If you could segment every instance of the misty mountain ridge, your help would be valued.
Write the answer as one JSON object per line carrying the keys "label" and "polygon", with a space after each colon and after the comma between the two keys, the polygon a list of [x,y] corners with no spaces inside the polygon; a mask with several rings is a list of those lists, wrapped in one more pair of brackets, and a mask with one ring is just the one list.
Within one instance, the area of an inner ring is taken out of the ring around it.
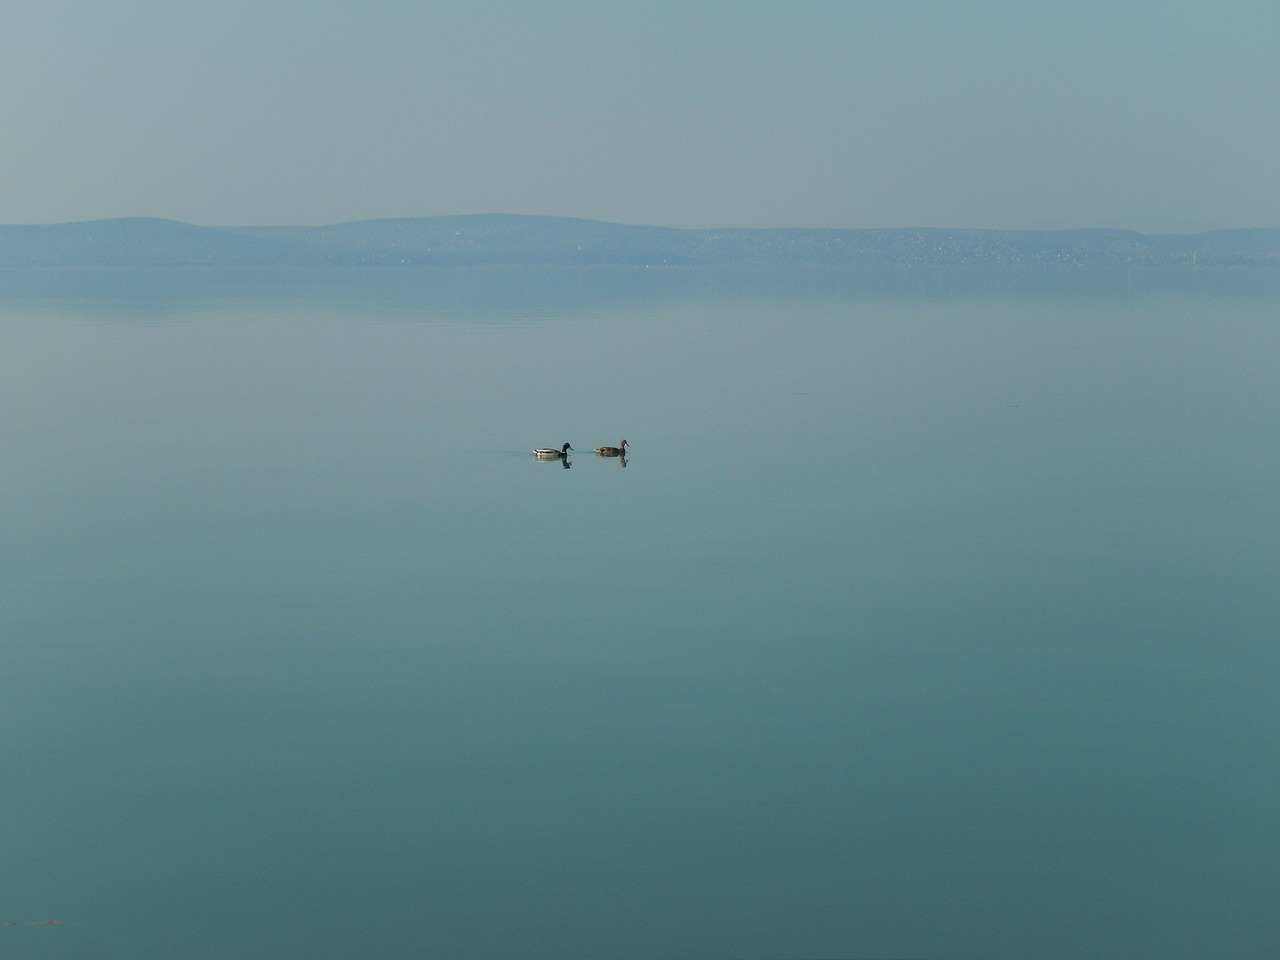
{"label": "misty mountain ridge", "polygon": [[125,218],[50,225],[0,225],[0,267],[284,267],[517,264],[533,265],[778,266],[964,265],[969,264],[1042,265],[1272,265],[1280,263],[1280,228],[1240,229],[1180,235],[1152,235],[1117,229],[1026,231],[935,228],[836,229],[772,228],[690,229],[629,225],[564,217],[480,214],[355,221],[320,227],[204,227],[167,219]]}

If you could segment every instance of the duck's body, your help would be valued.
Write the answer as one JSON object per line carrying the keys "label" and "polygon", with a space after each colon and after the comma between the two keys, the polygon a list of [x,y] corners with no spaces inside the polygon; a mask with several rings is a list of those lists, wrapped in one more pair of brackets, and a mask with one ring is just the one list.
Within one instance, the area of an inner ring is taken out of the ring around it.
{"label": "duck's body", "polygon": [[603,446],[595,448],[594,452],[599,456],[614,457],[623,456],[628,443],[624,438],[617,446]]}
{"label": "duck's body", "polygon": [[573,449],[570,444],[566,442],[561,449],[549,448],[537,448],[533,451],[536,457],[540,459],[563,459],[567,458],[567,453]]}

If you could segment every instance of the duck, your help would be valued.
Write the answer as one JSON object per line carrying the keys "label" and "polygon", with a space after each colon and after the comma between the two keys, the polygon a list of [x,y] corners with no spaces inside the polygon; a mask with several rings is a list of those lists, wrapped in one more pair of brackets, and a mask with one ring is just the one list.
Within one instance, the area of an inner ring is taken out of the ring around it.
{"label": "duck", "polygon": [[625,449],[628,445],[628,440],[622,439],[618,446],[603,446],[595,448],[594,452],[599,456],[614,457],[624,456]]}
{"label": "duck", "polygon": [[538,459],[566,459],[568,452],[573,450],[570,444],[566,442],[561,449],[549,448],[536,448],[533,452]]}

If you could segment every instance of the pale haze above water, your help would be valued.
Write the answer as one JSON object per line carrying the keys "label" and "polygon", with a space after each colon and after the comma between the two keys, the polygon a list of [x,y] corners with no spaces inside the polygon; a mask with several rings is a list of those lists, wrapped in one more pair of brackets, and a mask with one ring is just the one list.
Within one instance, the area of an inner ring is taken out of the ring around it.
{"label": "pale haze above water", "polygon": [[[6,863],[0,882],[0,956],[31,958],[404,958],[1269,957],[1280,948],[1274,896],[1280,876],[1280,652],[1280,442],[1276,430],[1279,285],[1268,274],[1221,270],[1138,273],[977,271],[858,273],[482,269],[296,273],[10,272],[0,278],[0,712]],[[530,450],[573,444],[568,467]],[[626,461],[590,452],[628,439]]]}
{"label": "pale haze above water", "polygon": [[0,26],[1,224],[53,223],[133,216],[165,217],[208,226],[332,223],[390,217],[496,213],[549,215],[688,228],[764,227],[1057,229],[1103,227],[1165,233],[1280,226],[1280,195],[1273,176],[1280,149],[1280,8],[1268,0],[1063,3],[701,0],[697,3],[473,0],[464,4],[325,0],[136,0],[125,8],[86,0],[7,0]]}

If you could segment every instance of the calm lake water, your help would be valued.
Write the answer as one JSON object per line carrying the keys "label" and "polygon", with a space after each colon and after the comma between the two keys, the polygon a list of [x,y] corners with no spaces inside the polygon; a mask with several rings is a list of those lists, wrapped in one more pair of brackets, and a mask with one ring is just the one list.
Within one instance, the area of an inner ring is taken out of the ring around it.
{"label": "calm lake water", "polygon": [[[409,270],[376,272],[11,274],[0,277],[0,826],[0,958],[252,959],[421,958],[1274,957],[1280,950],[1280,375],[1280,280],[1250,273],[746,273],[621,270]],[[568,468],[529,452],[568,441],[577,449]],[[629,439],[626,462],[590,452]]]}

